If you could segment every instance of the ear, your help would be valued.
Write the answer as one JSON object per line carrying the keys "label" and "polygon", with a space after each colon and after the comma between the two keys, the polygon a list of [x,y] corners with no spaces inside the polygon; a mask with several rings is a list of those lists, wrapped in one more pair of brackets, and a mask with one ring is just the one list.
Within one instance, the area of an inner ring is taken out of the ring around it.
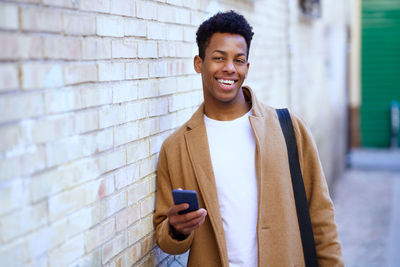
{"label": "ear", "polygon": [[245,78],[247,78],[248,71],[249,71],[250,64],[251,63],[247,62],[246,67],[247,67],[245,75]]}
{"label": "ear", "polygon": [[201,73],[202,65],[202,60],[197,54],[194,58],[194,68],[197,73]]}

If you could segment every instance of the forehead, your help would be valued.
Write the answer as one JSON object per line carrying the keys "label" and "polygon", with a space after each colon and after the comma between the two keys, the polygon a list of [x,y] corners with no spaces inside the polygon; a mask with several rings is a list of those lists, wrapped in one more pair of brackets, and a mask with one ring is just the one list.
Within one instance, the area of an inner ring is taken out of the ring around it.
{"label": "forehead", "polygon": [[217,50],[221,51],[228,52],[242,53],[247,54],[247,45],[245,39],[242,35],[229,33],[221,33],[217,32],[212,35],[207,46],[205,50],[206,53],[211,53]]}

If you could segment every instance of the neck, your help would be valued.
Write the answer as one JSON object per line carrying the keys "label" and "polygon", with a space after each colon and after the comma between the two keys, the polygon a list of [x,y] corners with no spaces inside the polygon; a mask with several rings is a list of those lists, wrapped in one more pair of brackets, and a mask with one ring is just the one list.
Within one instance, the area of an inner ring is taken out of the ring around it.
{"label": "neck", "polygon": [[212,101],[204,100],[204,112],[206,116],[214,120],[227,121],[233,120],[242,116],[250,110],[251,106],[246,100],[244,96],[242,89],[238,98],[233,101],[224,103],[216,103]]}

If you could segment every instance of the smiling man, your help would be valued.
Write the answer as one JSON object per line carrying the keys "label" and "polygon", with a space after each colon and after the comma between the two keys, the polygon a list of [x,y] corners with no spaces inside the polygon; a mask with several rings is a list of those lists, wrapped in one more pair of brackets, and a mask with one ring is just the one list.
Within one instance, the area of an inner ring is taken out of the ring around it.
{"label": "smiling man", "polygon": [[[168,254],[181,254],[190,249],[188,266],[304,266],[304,258],[292,187],[285,142],[275,110],[259,102],[249,87],[242,86],[249,69],[248,55],[253,34],[252,29],[243,16],[231,11],[224,13],[218,13],[201,24],[197,32],[198,55],[194,59],[194,68],[202,77],[204,102],[185,124],[165,140],[160,152],[157,174],[157,196],[154,220],[156,227],[156,241],[160,248]],[[309,131],[301,120],[292,114],[292,118],[299,150],[300,161],[314,235],[319,266],[344,266],[334,217],[334,211],[316,149]],[[182,215],[178,213],[188,208],[188,204],[174,205],[171,190],[180,188],[196,190],[201,209]]]}

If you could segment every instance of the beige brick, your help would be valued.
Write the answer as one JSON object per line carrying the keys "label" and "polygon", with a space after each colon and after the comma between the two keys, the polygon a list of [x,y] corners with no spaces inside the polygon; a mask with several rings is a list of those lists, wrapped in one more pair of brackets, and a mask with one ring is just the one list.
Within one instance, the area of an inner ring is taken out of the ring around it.
{"label": "beige brick", "polygon": [[152,194],[141,201],[140,205],[141,209],[141,214],[142,218],[154,212],[155,208],[155,194]]}
{"label": "beige brick", "polygon": [[58,248],[54,250],[49,253],[49,265],[52,266],[65,266],[70,263],[71,263],[79,257],[83,255],[84,255],[84,237],[83,235],[79,235],[69,240],[59,248]]}
{"label": "beige brick", "polygon": [[40,93],[29,93],[31,94],[15,95],[5,95],[0,98],[0,122],[4,122],[18,119],[23,118],[28,118],[34,116],[42,115],[44,113],[43,100],[43,95]]}
{"label": "beige brick", "polygon": [[79,2],[81,11],[82,10],[93,11],[105,13],[109,13],[110,11],[110,0],[80,0]]}
{"label": "beige brick", "polygon": [[56,32],[61,32],[63,27],[62,23],[62,19],[61,12],[52,9],[46,8],[41,8],[21,7],[21,13],[22,29],[27,31],[31,31]]}
{"label": "beige brick", "polygon": [[93,251],[81,258],[76,261],[72,264],[69,266],[80,267],[97,266],[101,266],[101,256],[102,258],[101,248],[99,248]]}
{"label": "beige brick", "polygon": [[176,8],[169,6],[162,5],[164,6],[159,5],[158,7],[157,5],[157,20],[161,22],[165,22],[174,23],[176,22]]}
{"label": "beige brick", "polygon": [[127,249],[125,253],[126,258],[128,267],[129,266],[131,266],[139,260],[141,256],[141,251],[140,242],[139,242],[128,248]]}
{"label": "beige brick", "polygon": [[9,64],[5,63],[7,64],[0,64],[0,92],[3,91],[14,90],[19,88],[19,73],[18,66],[15,64]]}
{"label": "beige brick", "polygon": [[[152,179],[156,179],[152,176],[142,179],[130,186],[129,185],[128,192],[128,205],[135,205],[141,201],[147,196],[152,193],[151,188],[152,183]],[[138,216],[140,215],[135,215]],[[143,217],[145,216],[140,216]]]}
{"label": "beige brick", "polygon": [[[174,77],[169,77],[167,78],[163,78],[159,79],[160,88],[159,89],[159,94],[160,96],[164,95],[168,95],[173,94],[177,92],[177,80],[181,78],[180,76],[178,79]],[[187,86],[186,84],[185,86]]]}
{"label": "beige brick", "polygon": [[157,40],[165,40],[166,38],[167,28],[166,24],[155,22],[148,22],[147,25],[147,37],[148,39]]}
{"label": "beige brick", "polygon": [[93,63],[84,63],[82,64],[73,64],[65,65],[63,69],[64,70],[64,74],[65,84],[70,85],[68,84],[73,84],[86,82],[97,81],[98,79],[97,74],[98,76],[97,64]]}
{"label": "beige brick", "polygon": [[116,172],[114,177],[115,181],[115,187],[118,191],[119,190],[131,184],[138,179],[139,175],[139,168],[135,163],[131,165],[123,168]]}
{"label": "beige brick", "polygon": [[128,233],[129,235],[129,245],[130,247],[133,243],[134,244],[145,236],[153,231],[153,227],[152,218],[151,216],[141,220],[130,228]]}
{"label": "beige brick", "polygon": [[115,220],[116,219],[112,218],[94,228],[89,231],[86,236],[86,245],[85,243],[86,252],[89,252],[103,244],[108,240],[114,236],[115,232]]}
{"label": "beige brick", "polygon": [[72,160],[82,157],[90,155],[93,153],[103,151],[112,147],[113,141],[112,133],[112,129],[108,129],[101,131],[97,132],[79,136],[74,136],[68,137],[53,143],[47,145],[46,151],[48,166],[54,166]]}
{"label": "beige brick", "polygon": [[100,181],[94,181],[87,183],[68,191],[63,192],[54,196],[50,197],[48,201],[49,208],[49,217],[51,221],[57,220],[74,211],[76,211],[95,201],[98,197],[98,189],[100,185]]}
{"label": "beige brick", "polygon": [[109,217],[127,206],[127,191],[125,190],[121,192],[106,199],[106,216]]}
{"label": "beige brick", "polygon": [[125,149],[120,149],[115,151],[106,153],[104,154],[99,158],[100,166],[102,173],[108,172],[109,171],[114,170],[123,166],[126,165],[126,153]]}
{"label": "beige brick", "polygon": [[149,136],[155,134],[159,132],[159,118],[155,117],[156,118],[150,118],[142,120],[139,123],[139,138],[141,138]]}
{"label": "beige brick", "polygon": [[13,156],[0,160],[0,170],[1,168],[0,176],[0,180],[3,180],[19,176],[24,176],[43,169],[46,167],[45,152],[44,148],[39,146],[34,146],[32,147],[28,147],[24,152],[24,154],[20,155]]}
{"label": "beige brick", "polygon": [[42,57],[42,47],[41,38],[38,36],[31,36],[20,34],[4,32],[0,32],[0,50],[3,53],[0,53],[0,59],[24,59],[28,58],[37,59]]}
{"label": "beige brick", "polygon": [[196,41],[196,28],[194,27],[184,27],[183,32],[183,40],[186,42],[195,43]]}
{"label": "beige brick", "polygon": [[142,80],[138,82],[138,86],[139,90],[138,93],[139,99],[146,98],[154,97],[159,96],[160,81],[155,79],[150,79],[152,80]]}
{"label": "beige brick", "polygon": [[122,37],[124,36],[124,28],[123,19],[118,17],[104,16],[97,16],[96,19],[97,31],[97,35],[101,36]]}
{"label": "beige brick", "polygon": [[63,86],[64,82],[63,81],[62,65],[51,63],[34,62],[36,63],[24,63],[21,70],[22,74],[22,88],[26,90],[45,88],[51,88]]}
{"label": "beige brick", "polygon": [[149,100],[148,105],[149,103],[149,116],[156,116],[163,115],[168,113],[168,98],[164,97],[162,98],[157,98]]}
{"label": "beige brick", "polygon": [[107,262],[112,258],[122,251],[123,249],[127,247],[128,243],[127,233],[125,232],[121,234],[120,234],[103,246],[102,251],[102,260],[103,264]]}
{"label": "beige brick", "polygon": [[127,208],[127,215],[128,213],[127,220],[127,225],[128,227],[132,225],[133,223],[137,222],[140,218],[140,205],[133,204]]}
{"label": "beige brick", "polygon": [[138,18],[153,20],[157,19],[157,6],[153,3],[147,1],[143,1],[140,0],[136,1],[136,14]]}
{"label": "beige brick", "polygon": [[46,117],[46,118],[38,120],[33,123],[32,130],[32,141],[35,143],[44,143],[54,141],[58,139],[72,134],[74,130],[74,118],[70,115],[60,115],[58,116]]}
{"label": "beige brick", "polygon": [[33,233],[28,235],[25,240],[29,248],[29,254],[31,258],[36,258],[41,255],[52,249],[61,245],[66,241],[67,235],[62,233],[66,233],[67,227],[67,219],[62,219],[58,221],[38,230],[33,232]]}
{"label": "beige brick", "polygon": [[[23,147],[26,143],[26,138],[27,134],[25,132],[25,128],[18,124],[10,124],[12,125],[8,125],[0,127],[0,134],[1,138],[0,147],[0,151],[4,151],[9,150],[13,148],[19,147]],[[30,132],[28,132],[29,136]]]}
{"label": "beige brick", "polygon": [[178,126],[177,123],[177,113],[169,113],[168,115],[162,116],[158,119],[160,119],[160,132],[169,130],[174,128]]}
{"label": "beige brick", "polygon": [[157,58],[158,54],[158,51],[157,42],[149,41],[143,41],[138,43],[138,57],[143,58]]}
{"label": "beige brick", "polygon": [[51,195],[53,195],[67,189],[78,185],[95,178],[99,176],[100,174],[98,163],[92,159],[85,159],[77,161],[52,169],[48,170],[32,177],[30,185],[31,201],[35,202]]}
{"label": "beige brick", "polygon": [[103,105],[112,103],[112,88],[110,88],[110,86],[106,84],[101,84],[103,85],[93,85],[91,86],[87,85],[83,87],[85,88],[81,90],[80,94],[81,104],[81,108],[85,108]]}
{"label": "beige brick", "polygon": [[125,124],[117,126],[114,129],[114,146],[118,146],[129,143],[137,139],[139,130],[138,127],[138,123],[136,122],[130,122]]}
{"label": "beige brick", "polygon": [[133,17],[136,15],[135,2],[136,1],[126,0],[111,0],[111,5],[110,12],[114,14],[123,15]]}
{"label": "beige brick", "polygon": [[169,25],[167,28],[166,35],[166,39],[169,41],[182,41],[183,39],[183,29],[181,26],[175,25]]}
{"label": "beige brick", "polygon": [[124,80],[125,76],[125,67],[124,63],[111,63],[107,62],[109,63],[98,63],[99,79],[99,81],[109,81]]}
{"label": "beige brick", "polygon": [[148,113],[148,107],[147,102],[142,100],[143,101],[137,101],[129,103],[125,105],[126,117],[126,121],[132,121],[140,119],[146,117]]}
{"label": "beige brick", "polygon": [[0,239],[3,241],[8,241],[22,235],[39,227],[43,225],[47,222],[47,202],[41,202],[41,203],[23,208],[22,210],[19,210],[9,215],[4,216],[0,218]]}
{"label": "beige brick", "polygon": [[[148,254],[154,249],[155,245],[154,234],[151,234],[147,236],[142,240],[141,241],[141,251],[142,255],[146,255],[147,254],[149,258],[147,262],[142,263],[144,267],[145,266],[155,266],[153,262],[153,256]],[[150,264],[152,265],[147,265]]]}
{"label": "beige brick", "polygon": [[23,266],[26,261],[29,261],[30,257],[28,244],[22,240],[21,241],[12,243],[2,247],[0,250],[0,254],[1,264],[4,266]]}
{"label": "beige brick", "polygon": [[2,205],[0,205],[0,215],[4,215],[2,214],[9,212],[18,208],[22,207],[23,203],[21,200],[23,197],[24,190],[23,185],[23,181],[20,179],[14,179],[10,181],[1,182],[0,191],[0,203],[2,203]]}
{"label": "beige brick", "polygon": [[[163,133],[161,134],[150,137],[150,153],[151,155],[159,152],[161,148],[161,146],[163,142],[168,136],[168,134]],[[160,129],[161,131],[165,129]]]}
{"label": "beige brick", "polygon": [[157,166],[157,155],[154,155],[150,157],[143,160],[140,164],[140,178],[145,177],[156,172]]}
{"label": "beige brick", "polygon": [[84,208],[74,213],[68,217],[68,219],[67,232],[68,236],[74,236],[83,232],[87,230],[94,225],[94,224],[92,216],[92,212],[93,208],[89,207],[91,208]]}
{"label": "beige brick", "polygon": [[125,107],[121,105],[111,105],[113,106],[108,106],[103,108],[99,110],[99,124],[100,128],[103,128],[116,125],[121,124],[125,121]]}
{"label": "beige brick", "polygon": [[169,71],[170,63],[165,61],[155,61],[157,62],[153,62],[149,63],[149,76],[150,78],[161,77],[165,77],[169,76]]}
{"label": "beige brick", "polygon": [[99,197],[102,198],[109,196],[115,192],[114,174],[109,174],[101,178],[101,180],[98,192]]}
{"label": "beige brick", "polygon": [[128,164],[136,162],[141,159],[145,158],[149,156],[149,143],[147,139],[145,140],[140,140],[128,145],[126,149],[127,151],[127,162]]}
{"label": "beige brick", "polygon": [[[72,35],[94,35],[96,32],[96,21],[94,16],[91,16],[87,14],[83,15],[77,15],[73,13],[64,13],[63,16],[63,30],[65,34]],[[71,3],[71,0],[67,2]],[[51,0],[46,0],[49,1]]]}
{"label": "beige brick", "polygon": [[64,89],[60,89],[56,91],[50,91],[45,93],[44,98],[45,103],[46,113],[50,114],[52,113],[63,112],[73,110],[81,107],[82,105],[80,102],[80,92],[71,88],[66,88]]}
{"label": "beige brick", "polygon": [[[187,25],[191,23],[191,12],[189,10],[180,8],[181,9],[177,9],[176,14],[176,23],[180,24],[184,24]],[[197,25],[199,25],[198,23]]]}
{"label": "beige brick", "polygon": [[149,71],[148,66],[149,66],[148,62],[146,62],[142,60],[139,61],[130,63],[126,63],[125,66],[125,72],[126,70],[125,77],[127,79],[139,79],[148,78],[149,76]]}
{"label": "beige brick", "polygon": [[0,3],[0,28],[5,29],[9,29],[13,30],[18,29],[19,25],[18,12],[18,8],[17,6],[3,3]]}
{"label": "beige brick", "polygon": [[76,112],[74,115],[75,123],[74,127],[75,131],[75,133],[85,133],[90,131],[99,129],[99,120],[98,111],[96,110],[83,110],[85,111]]}
{"label": "beige brick", "polygon": [[125,38],[123,39],[117,39],[112,41],[112,58],[136,58],[138,54],[137,49],[138,49],[138,45],[136,40],[131,38]]}
{"label": "beige brick", "polygon": [[134,18],[126,18],[123,20],[124,26],[124,35],[126,36],[145,37],[147,32],[146,26],[147,26],[145,21]]}
{"label": "beige brick", "polygon": [[82,40],[82,59],[107,59],[111,58],[111,43],[110,39],[102,38],[87,37]]}
{"label": "beige brick", "polygon": [[127,82],[119,82],[112,85],[113,97],[113,104],[117,103],[128,102],[137,99],[138,93],[138,87],[136,82],[129,81]]}
{"label": "beige brick", "polygon": [[80,59],[81,55],[81,40],[78,38],[54,37],[45,37],[44,40],[44,57],[51,59],[64,59],[73,60]]}
{"label": "beige brick", "polygon": [[166,3],[178,6],[183,6],[183,2],[185,1],[182,0],[166,0]]}
{"label": "beige brick", "polygon": [[43,4],[48,5],[61,7],[72,8],[78,8],[78,1],[64,0],[43,0]]}

